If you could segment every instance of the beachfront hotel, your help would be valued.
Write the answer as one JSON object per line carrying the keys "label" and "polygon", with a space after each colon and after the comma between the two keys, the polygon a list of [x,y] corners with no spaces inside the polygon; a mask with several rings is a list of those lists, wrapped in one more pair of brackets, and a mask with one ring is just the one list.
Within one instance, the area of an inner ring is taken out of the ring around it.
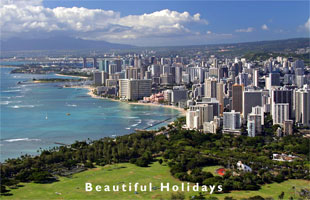
{"label": "beachfront hotel", "polygon": [[129,79],[120,79],[119,82],[119,96],[121,99],[132,100],[136,100],[144,98],[142,97],[147,97],[151,95],[152,86],[152,82],[151,80],[147,80]]}

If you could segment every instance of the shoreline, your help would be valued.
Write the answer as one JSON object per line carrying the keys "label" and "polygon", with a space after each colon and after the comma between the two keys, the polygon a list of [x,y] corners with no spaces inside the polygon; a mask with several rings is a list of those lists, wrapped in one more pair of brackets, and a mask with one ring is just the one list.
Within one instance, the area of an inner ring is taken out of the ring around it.
{"label": "shoreline", "polygon": [[65,75],[56,73],[55,75],[57,76],[64,77],[73,77],[85,79],[88,79],[90,77],[81,76],[69,75]]}
{"label": "shoreline", "polygon": [[94,87],[90,86],[72,86],[67,88],[83,88],[88,90],[87,94],[93,98],[98,99],[102,99],[107,100],[114,101],[122,103],[126,103],[130,105],[147,106],[154,106],[171,109],[178,110],[180,112],[180,116],[185,116],[187,111],[182,108],[177,107],[170,105],[164,105],[151,103],[147,103],[131,102],[123,101],[115,99],[105,97],[101,97],[94,94],[93,91]]}

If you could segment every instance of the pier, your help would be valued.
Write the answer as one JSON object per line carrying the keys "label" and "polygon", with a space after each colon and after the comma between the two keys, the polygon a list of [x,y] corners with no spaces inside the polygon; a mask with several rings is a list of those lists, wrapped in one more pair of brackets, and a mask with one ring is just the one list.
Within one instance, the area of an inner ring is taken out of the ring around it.
{"label": "pier", "polygon": [[153,127],[165,122],[178,116],[180,115],[175,115],[173,116],[172,116],[166,119],[151,125],[144,128],[143,130],[146,130]]}

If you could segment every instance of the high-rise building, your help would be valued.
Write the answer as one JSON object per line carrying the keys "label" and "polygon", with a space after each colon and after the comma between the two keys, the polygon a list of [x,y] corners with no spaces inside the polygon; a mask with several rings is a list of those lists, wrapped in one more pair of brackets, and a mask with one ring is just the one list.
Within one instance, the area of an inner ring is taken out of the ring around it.
{"label": "high-rise building", "polygon": [[[186,126],[189,127],[194,127],[198,129],[200,129],[203,127],[203,123],[212,121],[214,117],[213,112],[213,107],[212,105],[204,104],[200,104],[198,105],[190,106],[188,111],[187,112],[187,121],[190,123]],[[190,122],[193,122],[194,124],[195,125],[191,125]],[[194,112],[196,113],[193,113]]]}
{"label": "high-rise building", "polygon": [[305,76],[303,75],[296,75],[295,78],[295,84],[296,84],[298,88],[302,88],[305,83],[306,79],[305,81]]}
{"label": "high-rise building", "polygon": [[110,61],[108,59],[104,59],[104,64],[103,62],[104,67],[104,71],[108,73],[109,73],[109,67]]}
{"label": "high-rise building", "polygon": [[158,65],[152,65],[151,68],[152,77],[159,77],[160,75],[160,66]]}
{"label": "high-rise building", "polygon": [[272,117],[273,119],[273,124],[278,124],[283,125],[283,122],[289,120],[289,104],[287,103],[276,103],[273,108],[273,110],[274,108]]}
{"label": "high-rise building", "polygon": [[228,76],[228,68],[225,66],[223,66],[219,68],[218,73],[218,77],[220,80],[224,78],[227,78]]}
{"label": "high-rise building", "polygon": [[117,72],[121,72],[122,70],[122,60],[118,59],[116,59],[115,61],[114,59],[114,63],[117,67],[115,68],[117,68]]}
{"label": "high-rise building", "polygon": [[261,117],[263,116],[259,114],[250,113],[248,116],[247,120],[248,122],[250,121],[254,122],[255,129],[254,134],[252,132],[251,136],[253,136],[260,135],[262,132],[262,121],[265,119]]}
{"label": "high-rise building", "polygon": [[234,84],[232,87],[232,108],[230,109],[237,111],[235,112],[239,112],[242,113],[242,109],[243,95],[243,87],[242,85]]}
{"label": "high-rise building", "polygon": [[188,90],[184,87],[178,86],[174,86],[172,92],[171,99],[171,103],[175,105],[179,103],[181,101],[186,101],[187,99]]}
{"label": "high-rise building", "polygon": [[215,78],[208,78],[210,79],[206,79],[205,82],[205,93],[204,91],[205,97],[210,98],[216,98],[217,96],[217,79]]}
{"label": "high-rise building", "polygon": [[99,71],[104,71],[105,67],[104,69],[104,61],[103,60],[99,60],[98,62],[99,66]]}
{"label": "high-rise building", "polygon": [[95,86],[100,86],[105,85],[105,83],[108,78],[108,74],[106,72],[102,71],[103,72],[94,72],[94,82]]}
{"label": "high-rise building", "polygon": [[182,82],[182,67],[180,66],[176,66],[175,69],[175,83],[177,84],[181,84]]}
{"label": "high-rise building", "polygon": [[293,120],[287,120],[283,122],[283,133],[285,136],[292,135],[293,135]]}
{"label": "high-rise building", "polygon": [[134,67],[136,68],[140,68],[141,66],[141,59],[137,56],[135,56],[134,61]]}
{"label": "high-rise building", "polygon": [[152,86],[152,82],[151,80],[147,80],[127,79],[119,79],[119,97],[123,99],[132,100],[136,100],[140,99],[144,97],[147,97],[151,95]]}
{"label": "high-rise building", "polygon": [[139,75],[138,74],[140,73],[140,69],[138,68],[133,67],[130,67],[126,68],[125,74],[125,78],[128,79],[139,79]]}
{"label": "high-rise building", "polygon": [[191,67],[187,69],[189,70],[188,71],[190,76],[190,81],[193,82],[197,82],[202,83],[203,81],[204,74],[202,73],[204,72],[202,68],[200,67]]}
{"label": "high-rise building", "polygon": [[198,121],[200,120],[198,120],[199,114],[199,109],[198,111],[196,110],[192,111],[188,110],[186,114],[186,124],[187,128],[192,129],[199,129],[199,125]]}
{"label": "high-rise building", "polygon": [[217,82],[216,90],[217,88],[216,97],[217,95],[216,99],[219,101],[220,107],[220,112],[221,116],[223,114],[224,106],[224,84],[223,82],[219,82],[218,84]]}
{"label": "high-rise building", "polygon": [[113,63],[109,64],[109,74],[116,74],[114,73],[118,72],[117,65],[115,64],[111,64]]}
{"label": "high-rise building", "polygon": [[266,77],[265,83],[266,89],[271,90],[273,86],[280,86],[280,74],[278,73],[269,73],[269,77]]}
{"label": "high-rise building", "polygon": [[93,68],[97,68],[97,60],[95,56],[93,59]]}
{"label": "high-rise building", "polygon": [[250,137],[254,137],[256,136],[256,132],[255,121],[253,120],[248,120],[247,122],[247,126],[248,136]]}
{"label": "high-rise building", "polygon": [[273,108],[274,104],[281,103],[288,103],[289,105],[289,119],[293,119],[293,92],[291,89],[283,88],[279,88],[277,89],[272,89],[271,92],[271,113],[273,116]]}
{"label": "high-rise building", "polygon": [[219,78],[219,69],[214,67],[211,67],[209,70],[209,77],[218,78]]}
{"label": "high-rise building", "polygon": [[254,69],[253,74],[253,86],[258,87],[259,87],[259,70],[258,69]]}
{"label": "high-rise building", "polygon": [[220,114],[220,105],[216,98],[208,98],[204,97],[203,99],[202,97],[202,102],[197,102],[196,101],[197,105],[204,104],[212,105],[213,107],[213,116],[219,116]]}
{"label": "high-rise building", "polygon": [[233,110],[230,112],[223,112],[223,129],[233,130],[240,129],[241,125],[241,123],[240,112],[236,112]]}
{"label": "high-rise building", "polygon": [[262,106],[262,91],[257,91],[254,90],[250,91],[245,91],[243,92],[242,105],[242,113],[244,118],[247,119],[247,115],[252,111],[252,107],[258,106]]}
{"label": "high-rise building", "polygon": [[83,68],[87,68],[87,60],[84,56],[83,59]]}
{"label": "high-rise building", "polygon": [[248,73],[243,73],[245,72],[241,73],[238,75],[239,79],[239,84],[244,86],[244,87],[248,86],[249,82]]}
{"label": "high-rise building", "polygon": [[295,119],[298,124],[299,123],[303,124],[305,126],[310,126],[310,89],[306,86],[305,85],[303,89],[299,89],[295,91]]}
{"label": "high-rise building", "polygon": [[163,85],[172,85],[173,83],[173,78],[172,74],[161,74],[160,77],[160,84]]}

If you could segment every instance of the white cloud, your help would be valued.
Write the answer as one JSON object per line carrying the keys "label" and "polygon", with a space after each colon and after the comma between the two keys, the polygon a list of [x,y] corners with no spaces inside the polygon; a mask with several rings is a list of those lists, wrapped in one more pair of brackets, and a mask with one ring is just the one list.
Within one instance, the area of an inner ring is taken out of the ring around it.
{"label": "white cloud", "polygon": [[222,38],[223,39],[231,38],[233,35],[234,34],[226,33],[216,33],[209,31],[208,32],[207,30],[206,35],[207,38],[220,39]]}
{"label": "white cloud", "polygon": [[245,29],[236,29],[235,32],[244,32],[249,33],[254,31],[254,28],[253,27],[249,27]]}
{"label": "white cloud", "polygon": [[269,30],[268,26],[265,24],[264,24],[261,26],[262,30]]}
{"label": "white cloud", "polygon": [[189,23],[199,23],[202,25],[207,25],[208,21],[201,18],[200,14],[198,13],[192,15],[187,12],[182,12],[172,11],[167,9],[151,13],[147,13],[140,15],[130,15],[121,17],[119,13],[111,10],[91,9],[80,7],[64,8],[66,7],[57,7],[52,9],[44,7],[41,0],[2,0],[0,6],[0,26],[2,38],[8,38],[16,36],[37,35],[45,35],[59,33],[65,33],[74,36],[87,39],[104,40],[115,42],[125,41],[130,39],[162,37],[172,36],[176,37],[192,35],[199,35],[188,27]]}
{"label": "white cloud", "polygon": [[310,31],[310,16],[307,21],[304,25],[304,28],[309,31]]}

